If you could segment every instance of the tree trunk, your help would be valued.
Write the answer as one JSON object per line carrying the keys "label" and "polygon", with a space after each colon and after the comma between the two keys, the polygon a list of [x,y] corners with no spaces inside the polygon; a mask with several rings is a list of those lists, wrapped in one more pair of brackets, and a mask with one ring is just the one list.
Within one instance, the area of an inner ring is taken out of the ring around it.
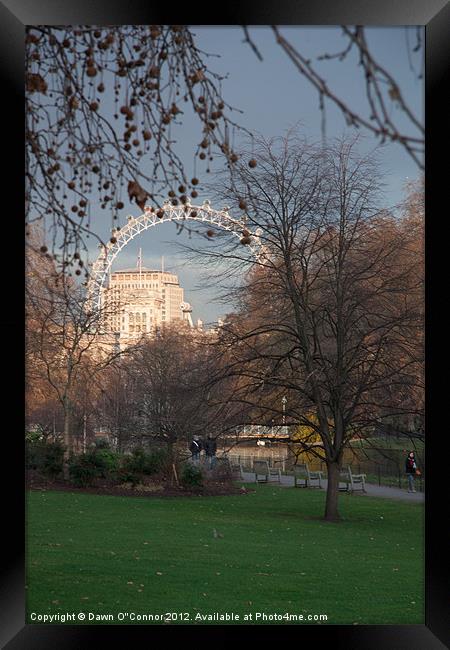
{"label": "tree trunk", "polygon": [[326,505],[324,518],[326,521],[335,522],[340,520],[340,516],[338,510],[339,482],[340,472],[340,467],[338,462],[334,461],[335,462],[327,462],[328,482],[326,500]]}
{"label": "tree trunk", "polygon": [[69,406],[66,402],[64,405],[64,433],[63,442],[64,446],[63,467],[63,476],[65,480],[69,480],[69,468],[68,466],[71,448],[70,427],[70,410]]}

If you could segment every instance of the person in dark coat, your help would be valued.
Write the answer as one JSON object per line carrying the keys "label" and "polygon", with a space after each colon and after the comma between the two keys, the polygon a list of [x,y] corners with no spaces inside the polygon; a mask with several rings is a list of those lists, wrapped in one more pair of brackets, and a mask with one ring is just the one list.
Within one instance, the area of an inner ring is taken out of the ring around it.
{"label": "person in dark coat", "polygon": [[405,472],[408,478],[408,492],[416,492],[414,485],[414,477],[416,474],[417,468],[418,470],[414,452],[410,451],[405,461]]}
{"label": "person in dark coat", "polygon": [[201,451],[203,447],[202,443],[198,436],[193,436],[193,439],[191,443],[189,448],[191,453],[192,453],[192,458],[194,462],[198,462],[199,460]]}
{"label": "person in dark coat", "polygon": [[216,456],[217,444],[214,438],[208,435],[204,445],[206,457],[207,457],[209,466],[212,470],[216,463]]}

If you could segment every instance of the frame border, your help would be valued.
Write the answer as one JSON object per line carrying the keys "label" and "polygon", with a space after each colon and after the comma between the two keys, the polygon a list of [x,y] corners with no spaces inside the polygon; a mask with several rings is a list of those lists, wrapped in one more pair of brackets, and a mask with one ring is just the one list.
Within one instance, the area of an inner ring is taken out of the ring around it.
{"label": "frame border", "polygon": [[[353,648],[397,650],[439,650],[450,646],[446,604],[448,596],[448,539],[439,494],[447,494],[444,473],[448,471],[448,463],[441,464],[436,457],[449,458],[441,452],[445,439],[435,441],[445,416],[439,421],[439,402],[430,393],[432,375],[446,377],[441,351],[430,338],[431,323],[434,337],[439,314],[430,310],[443,300],[436,283],[445,271],[438,266],[448,255],[444,238],[436,237],[431,255],[431,244],[438,229],[435,225],[448,183],[446,166],[439,161],[447,158],[448,113],[442,90],[449,87],[449,40],[450,7],[446,0],[377,0],[324,0],[296,5],[288,0],[259,3],[241,2],[239,7],[227,6],[221,17],[221,25],[253,24],[320,25],[358,24],[378,26],[426,25],[426,95],[425,104],[427,125],[426,160],[426,302],[427,322],[426,326],[427,384],[426,406],[428,431],[434,431],[426,446],[427,482],[425,517],[425,624],[405,626],[303,626],[300,639],[330,641],[334,650]],[[19,526],[9,527],[3,541],[8,564],[0,589],[0,640],[7,649],[32,648],[38,650],[64,644],[67,649],[84,647],[109,637],[115,641],[148,640],[148,626],[103,626],[25,625],[25,532],[23,515],[26,511],[24,477],[8,460],[10,455],[24,459],[24,446],[21,434],[23,423],[19,415],[24,410],[22,366],[18,362],[24,339],[23,297],[25,276],[17,272],[18,259],[25,266],[22,223],[14,217],[8,225],[8,238],[4,247],[7,254],[6,279],[2,289],[7,312],[0,321],[6,351],[11,357],[4,365],[8,374],[5,384],[6,412],[12,414],[11,431],[5,430],[5,437],[9,447],[4,465],[11,471],[5,486],[9,509],[4,520],[8,523],[16,515]],[[30,0],[1,0],[0,8],[0,62],[5,112],[4,145],[4,199],[8,206],[5,216],[22,214],[24,189],[22,155],[15,156],[19,143],[24,143],[23,125],[24,109],[24,34],[26,24],[145,24],[153,22],[170,23],[170,14],[157,7],[150,11],[147,3],[141,0],[125,3],[97,0],[94,5],[82,0],[72,4],[61,0],[43,0],[35,4]],[[177,15],[177,21],[187,24],[209,24],[205,12],[183,11]],[[166,643],[175,629],[152,626],[152,640],[163,632]],[[243,633],[230,626],[220,626],[227,636]],[[264,635],[273,635],[272,630],[263,629]]]}

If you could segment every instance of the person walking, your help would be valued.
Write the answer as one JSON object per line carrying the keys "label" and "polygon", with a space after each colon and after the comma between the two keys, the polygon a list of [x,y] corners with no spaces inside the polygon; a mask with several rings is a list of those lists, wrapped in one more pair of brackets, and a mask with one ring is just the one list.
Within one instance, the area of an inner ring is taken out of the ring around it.
{"label": "person walking", "polygon": [[200,458],[200,454],[202,449],[202,444],[198,436],[193,436],[193,439],[191,443],[189,448],[192,455],[192,458],[193,462],[198,463]]}
{"label": "person walking", "polygon": [[419,470],[418,470],[414,452],[412,450],[408,455],[405,462],[405,472],[408,478],[408,492],[416,492],[414,485],[414,478],[416,474]]}
{"label": "person walking", "polygon": [[216,462],[216,458],[217,444],[215,439],[208,435],[207,439],[205,442],[205,452],[207,459],[209,468],[212,469],[215,467]]}

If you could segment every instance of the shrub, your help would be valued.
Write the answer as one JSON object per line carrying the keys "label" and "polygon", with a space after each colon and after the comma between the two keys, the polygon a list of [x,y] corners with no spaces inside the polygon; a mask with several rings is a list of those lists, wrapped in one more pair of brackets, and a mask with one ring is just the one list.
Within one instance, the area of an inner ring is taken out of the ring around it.
{"label": "shrub", "polygon": [[39,442],[27,443],[27,468],[32,469],[37,469],[47,476],[53,478],[59,475],[63,471],[64,448],[61,444],[56,442],[52,443]]}
{"label": "shrub", "polygon": [[86,456],[91,464],[97,469],[98,475],[103,478],[114,477],[119,467],[120,459],[120,455],[110,449],[104,448],[100,448],[89,452]]}
{"label": "shrub", "polygon": [[117,473],[117,479],[122,483],[130,483],[134,486],[140,482],[140,478],[138,474],[126,468],[120,468]]}
{"label": "shrub", "polygon": [[64,447],[59,443],[47,443],[44,458],[43,471],[47,476],[54,477],[58,476],[63,471],[64,451]]}
{"label": "shrub", "polygon": [[197,467],[191,464],[185,464],[182,471],[180,479],[182,485],[186,487],[201,487],[203,484],[203,474],[201,470]]}
{"label": "shrub", "polygon": [[76,486],[85,487],[91,485],[94,479],[98,477],[100,473],[99,469],[92,461],[92,454],[85,454],[74,457],[69,464],[69,474],[72,481]]}
{"label": "shrub", "polygon": [[123,468],[132,473],[139,474],[152,475],[157,473],[163,469],[166,463],[167,457],[165,450],[158,449],[148,453],[141,449],[135,449],[131,456],[126,456],[123,463]]}

